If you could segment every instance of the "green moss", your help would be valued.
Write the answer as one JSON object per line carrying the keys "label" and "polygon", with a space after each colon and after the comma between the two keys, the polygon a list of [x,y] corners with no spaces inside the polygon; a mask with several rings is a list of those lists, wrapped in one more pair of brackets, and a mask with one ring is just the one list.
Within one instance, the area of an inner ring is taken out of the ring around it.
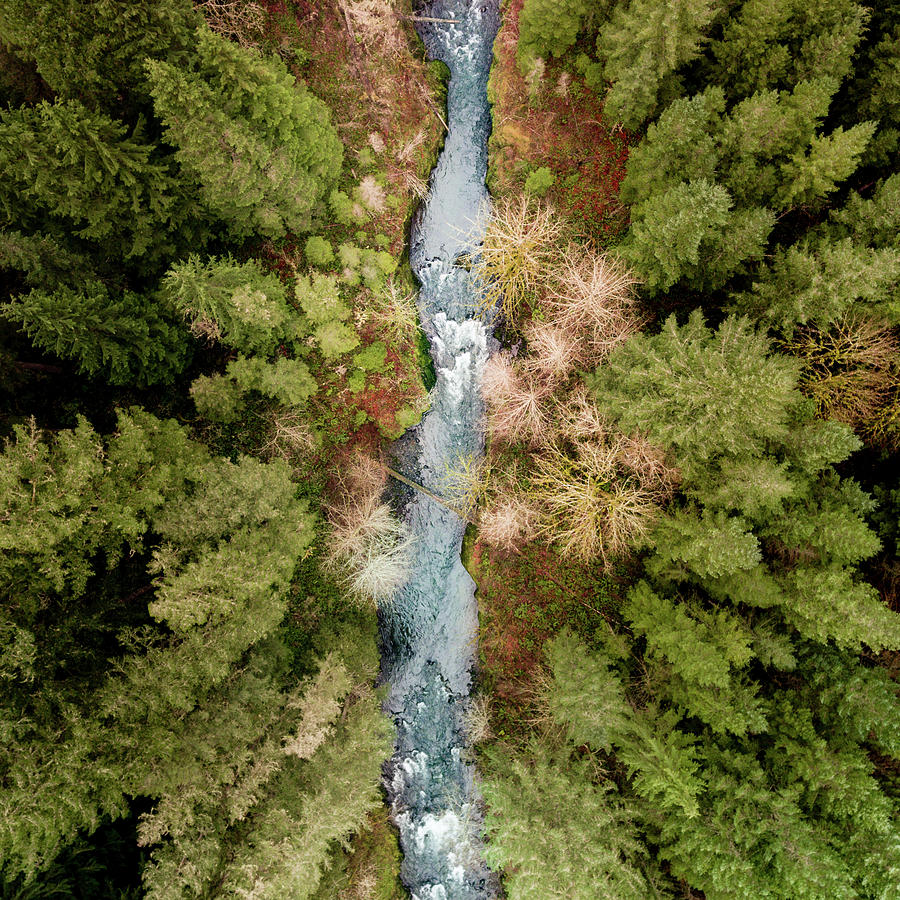
{"label": "green moss", "polygon": [[548,167],[542,166],[530,173],[526,179],[524,187],[526,192],[536,197],[544,197],[556,181],[556,176]]}
{"label": "green moss", "polygon": [[319,235],[315,235],[308,238],[305,244],[304,253],[308,263],[317,266],[324,267],[330,264],[334,258],[334,254],[332,246],[329,241]]}
{"label": "green moss", "polygon": [[421,373],[422,381],[426,391],[431,391],[434,387],[436,383],[436,373],[433,360],[430,354],[430,348],[429,343],[423,331],[421,329],[417,332],[416,343],[416,353]]}
{"label": "green moss", "polygon": [[370,372],[381,371],[385,366],[387,348],[385,344],[379,340],[370,344],[354,356],[353,365],[365,372]]}

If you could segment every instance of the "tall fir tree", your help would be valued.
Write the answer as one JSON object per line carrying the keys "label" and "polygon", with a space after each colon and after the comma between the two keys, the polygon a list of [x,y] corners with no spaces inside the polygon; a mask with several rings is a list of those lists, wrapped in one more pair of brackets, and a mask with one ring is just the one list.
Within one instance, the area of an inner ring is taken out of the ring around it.
{"label": "tall fir tree", "polygon": [[34,62],[42,78],[60,98],[81,100],[91,106],[98,106],[113,114],[140,109],[146,105],[147,89],[143,66],[145,58],[162,59],[183,67],[189,60],[194,30],[200,22],[200,16],[189,0],[25,0],[7,0],[0,9],[0,39],[21,59]]}
{"label": "tall fir tree", "polygon": [[677,0],[663,4],[648,0],[634,0],[627,4],[617,4],[609,21],[600,28],[597,40],[597,53],[603,67],[604,78],[613,84],[604,101],[604,114],[613,120],[622,122],[627,128],[636,128],[655,112],[682,93],[675,74],[679,68],[698,56],[707,38],[708,31],[720,8],[719,0]]}
{"label": "tall fir tree", "polygon": [[177,184],[169,166],[137,132],[129,135],[124,125],[102,113],[91,111],[77,100],[40,103],[38,106],[0,112],[0,166],[4,174],[0,195],[0,207],[11,227],[47,228],[93,242],[102,242],[105,252],[126,258],[143,255],[163,241],[177,214]]}
{"label": "tall fir tree", "polygon": [[175,155],[185,172],[200,183],[204,205],[239,237],[255,233],[272,238],[289,231],[302,232],[310,227],[312,213],[340,172],[343,150],[326,106],[293,78],[279,57],[264,57],[226,41],[204,28],[196,30],[196,66],[188,69],[151,58],[147,64],[155,110],[165,127],[165,139],[177,149]]}
{"label": "tall fir tree", "polygon": [[89,281],[79,290],[62,285],[51,291],[36,288],[27,294],[15,297],[0,310],[6,320],[18,324],[38,348],[62,358],[74,360],[79,372],[90,377],[101,377],[116,385],[167,383],[187,366],[192,351],[187,330],[181,326],[167,306],[151,296],[142,296],[126,290],[117,297],[100,281]]}

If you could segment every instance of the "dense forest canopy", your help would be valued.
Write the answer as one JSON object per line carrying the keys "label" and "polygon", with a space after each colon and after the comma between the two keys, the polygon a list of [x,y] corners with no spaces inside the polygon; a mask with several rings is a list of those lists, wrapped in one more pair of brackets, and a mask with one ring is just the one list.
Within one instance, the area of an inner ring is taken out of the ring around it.
{"label": "dense forest canopy", "polygon": [[[890,899],[900,886],[900,572],[897,519],[900,508],[900,4],[817,0],[505,0],[489,93],[495,110],[489,182],[495,201],[481,253],[459,261],[482,277],[502,345],[483,373],[488,455],[447,474],[443,500],[473,522],[466,560],[481,591],[481,672],[467,727],[485,784],[487,852],[510,898]],[[378,692],[377,604],[390,601],[409,568],[409,533],[386,494],[385,448],[423,415],[430,381],[404,242],[442,138],[443,69],[425,62],[408,1],[7,0],[0,7],[0,729],[0,897],[144,897],[399,898],[396,839],[387,823],[380,778],[394,738]]]}

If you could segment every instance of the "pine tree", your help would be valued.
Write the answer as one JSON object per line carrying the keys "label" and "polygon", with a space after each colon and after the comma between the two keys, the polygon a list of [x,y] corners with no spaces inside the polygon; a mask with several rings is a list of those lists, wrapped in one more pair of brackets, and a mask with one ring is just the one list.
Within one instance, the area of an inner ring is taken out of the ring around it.
{"label": "pine tree", "polygon": [[776,208],[782,209],[803,204],[807,205],[816,204],[830,194],[855,171],[876,129],[876,122],[863,122],[844,131],[840,126],[827,136],[813,136],[807,151],[795,154],[789,163],[782,166],[779,175],[780,186],[773,199]]}
{"label": "pine tree", "polygon": [[630,726],[631,714],[620,679],[613,670],[609,661],[602,654],[589,652],[582,642],[568,632],[564,632],[549,643],[546,649],[547,660],[553,673],[553,687],[547,698],[550,713],[554,720],[565,727],[571,741],[576,745],[589,744],[596,749],[610,752],[614,742],[619,744]]}
{"label": "pine tree", "polygon": [[679,184],[684,180],[705,179],[715,181],[720,156],[717,134],[725,109],[725,97],[720,87],[711,86],[691,97],[677,99],[666,108],[655,122],[648,126],[646,137],[633,148],[629,154],[626,176],[622,183],[620,196],[624,202],[640,204],[654,195]]}
{"label": "pine tree", "polygon": [[142,141],[137,133],[128,136],[125,126],[101,113],[91,111],[75,99],[0,112],[0,168],[5,174],[0,189],[0,207],[9,223],[37,228],[44,224],[93,242],[102,242],[113,254],[127,257],[140,256],[163,243],[176,215],[175,182],[167,164],[156,159],[153,146]]}
{"label": "pine tree", "polygon": [[[733,107],[721,127],[722,170],[725,183],[740,203],[764,203],[780,209],[789,204],[780,199],[786,189],[785,180],[789,175],[788,169],[796,165],[795,157],[806,152],[815,139],[816,131],[827,115],[831,101],[838,87],[837,79],[817,78],[799,83],[792,91],[759,91]],[[847,175],[854,170],[849,166]]]}
{"label": "pine tree", "polygon": [[70,250],[59,239],[43,234],[25,234],[17,230],[0,230],[0,267],[21,271],[28,286],[52,290],[74,281],[82,283],[94,279],[90,261],[83,255]]}
{"label": "pine tree", "polygon": [[741,270],[747,261],[761,258],[774,223],[773,213],[761,208],[733,210],[733,200],[725,188],[704,178],[678,184],[664,193],[655,195],[632,208],[632,225],[627,239],[621,246],[622,255],[636,270],[652,293],[663,292],[680,280],[688,279],[709,289],[721,287],[731,275]]}
{"label": "pine tree", "polygon": [[7,320],[19,324],[37,347],[61,357],[75,361],[79,372],[89,376],[103,377],[113,384],[123,385],[135,382],[143,385],[171,381],[187,364],[190,354],[187,331],[163,314],[154,299],[125,291],[117,298],[111,297],[106,285],[98,281],[88,281],[80,291],[63,285],[51,292],[37,289],[13,299],[3,307],[2,314]]}
{"label": "pine tree", "polygon": [[[140,102],[146,94],[143,65],[145,58],[164,59],[181,66],[187,62],[193,41],[192,32],[201,19],[189,0],[159,0],[135,2],[131,0],[6,0],[0,10],[0,38],[21,60],[34,61],[41,76],[59,97],[100,105],[111,112],[120,113],[122,105],[122,94]],[[63,22],[65,40],[60,40]]]}
{"label": "pine tree", "polygon": [[519,15],[519,35],[517,51],[518,64],[526,75],[534,60],[549,55],[560,56],[573,45],[592,6],[591,0],[566,0],[562,4],[545,0],[525,0]]}
{"label": "pine tree", "polygon": [[487,846],[488,863],[506,869],[505,885],[510,900],[540,900],[544,898],[574,898],[578,900],[626,900],[642,900],[656,895],[642,871],[643,855],[626,808],[614,798],[610,783],[592,784],[588,764],[553,757],[544,747],[536,743],[512,759],[498,754],[491,759],[492,771],[482,788],[489,808],[485,821],[489,842]]}
{"label": "pine tree", "polygon": [[192,254],[188,259],[173,266],[163,280],[162,293],[176,309],[189,319],[195,333],[215,338],[245,353],[272,354],[288,333],[291,313],[287,306],[285,290],[279,278],[263,272],[258,261],[252,260],[242,264],[229,257],[212,257],[204,261]]}
{"label": "pine tree", "polygon": [[868,17],[868,10],[851,0],[814,0],[808,3],[797,0],[748,0],[740,6],[740,11],[725,24],[722,39],[711,46],[717,63],[710,75],[712,81],[724,85],[731,99],[738,99],[762,90],[792,88],[802,81],[812,78],[827,77],[841,80],[849,74],[854,52],[862,37]]}
{"label": "pine tree", "polygon": [[824,327],[846,315],[854,308],[864,308],[893,321],[900,321],[900,311],[894,298],[894,288],[900,276],[900,255],[896,249],[874,249],[856,244],[849,238],[835,241],[805,239],[794,246],[776,248],[772,262],[754,275],[750,290],[731,294],[733,308],[774,325],[790,334],[796,326],[809,323]]}
{"label": "pine tree", "polygon": [[298,85],[281,60],[275,57],[263,58],[200,28],[196,33],[196,70],[186,70],[163,61],[149,60],[147,66],[156,113],[165,125],[165,139],[176,148],[176,156],[186,174],[200,182],[202,199],[212,213],[228,224],[235,237],[257,233],[271,238],[283,235],[287,230],[304,231],[310,227],[312,212],[341,170],[342,148],[326,107],[302,85]]}
{"label": "pine tree", "polygon": [[674,74],[679,68],[699,55],[706,34],[718,11],[718,0],[678,0],[663,4],[648,0],[635,0],[628,4],[617,4],[610,20],[601,27],[597,40],[597,54],[603,65],[604,77],[613,84],[604,102],[604,115],[624,124],[628,129],[637,127],[663,103],[680,92],[672,84]]}
{"label": "pine tree", "polygon": [[[85,422],[47,443],[35,429],[18,429],[18,440],[1,457],[0,485],[9,514],[0,527],[0,540],[8,551],[0,575],[4,604],[3,631],[13,635],[15,652],[3,664],[13,675],[0,696],[0,730],[7,739],[0,759],[5,786],[0,847],[7,874],[31,873],[49,863],[59,846],[79,829],[94,829],[101,815],[122,815],[131,796],[152,796],[159,802],[150,832],[182,829],[203,843],[210,797],[228,797],[234,808],[252,806],[256,783],[267,781],[266,758],[280,758],[282,731],[269,735],[291,703],[282,683],[285,657],[273,637],[284,615],[286,589],[299,555],[311,540],[312,518],[296,495],[286,464],[214,460],[177,425],[136,411],[120,417],[117,435],[102,441]],[[262,752],[271,736],[276,755]]]}
{"label": "pine tree", "polygon": [[392,749],[392,731],[374,695],[370,693],[351,705],[336,728],[333,739],[326,742],[307,761],[291,760],[267,797],[252,813],[245,838],[235,850],[224,871],[223,891],[240,896],[245,893],[272,899],[289,896],[303,900],[313,895],[330,861],[330,852],[335,842],[345,841],[365,823],[367,813],[381,805],[381,765]]}
{"label": "pine tree", "polygon": [[900,174],[895,174],[880,182],[870,199],[864,199],[858,192],[851,192],[844,205],[831,212],[828,234],[836,239],[851,237],[855,244],[881,249],[889,248],[900,249]]}
{"label": "pine tree", "polygon": [[[879,130],[870,147],[867,161],[882,165],[889,164],[900,142],[900,103],[897,98],[900,87],[900,25],[895,20],[891,28],[892,18],[889,8],[875,10],[875,16],[885,15],[885,29],[880,34],[881,38],[868,52],[866,61],[857,67],[858,76],[854,98],[864,115],[879,122]],[[878,25],[883,23],[875,23],[872,32],[879,35]]]}
{"label": "pine tree", "polygon": [[699,311],[694,311],[686,325],[678,327],[674,317],[669,317],[658,336],[637,335],[613,353],[607,366],[598,370],[593,384],[602,407],[617,417],[627,431],[635,429],[647,430],[653,442],[674,448],[681,464],[689,469],[718,456],[741,457],[759,452],[769,441],[787,438],[791,408],[803,400],[795,387],[798,367],[792,360],[767,356],[768,341],[743,319],[728,318],[714,335],[705,325]]}

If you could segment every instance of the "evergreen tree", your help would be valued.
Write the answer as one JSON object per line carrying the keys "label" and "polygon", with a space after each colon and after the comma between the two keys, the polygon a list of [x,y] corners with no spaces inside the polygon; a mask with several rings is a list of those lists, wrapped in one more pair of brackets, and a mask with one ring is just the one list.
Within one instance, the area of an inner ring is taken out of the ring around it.
{"label": "evergreen tree", "polygon": [[630,151],[625,178],[622,182],[620,196],[625,203],[639,204],[685,180],[716,180],[720,155],[718,133],[725,110],[725,96],[720,88],[712,86],[692,97],[675,100],[662,113],[657,120],[648,126],[646,137]]}
{"label": "evergreen tree", "polygon": [[799,367],[790,359],[767,356],[768,341],[743,319],[728,318],[714,335],[706,326],[700,312],[696,310],[684,326],[678,326],[674,317],[667,319],[659,335],[636,335],[612,355],[607,366],[598,370],[593,384],[601,405],[620,420],[626,430],[645,429],[657,444],[674,447],[680,464],[694,471],[704,468],[712,458],[723,456],[739,458],[759,454],[769,441],[786,439],[791,425],[790,408],[803,400],[795,387]]}
{"label": "evergreen tree", "polygon": [[642,872],[643,854],[625,806],[612,798],[613,785],[592,783],[588,764],[553,757],[538,743],[514,758],[497,755],[492,760],[492,771],[482,789],[489,807],[485,822],[488,837],[487,858],[490,864],[503,867],[507,873],[505,884],[510,900],[539,900],[543,898],[576,898],[580,900],[624,900],[629,897],[638,900],[659,896]]}
{"label": "evergreen tree", "polygon": [[[879,122],[879,131],[872,144],[868,156],[869,160],[880,165],[889,164],[900,142],[900,102],[897,95],[900,90],[900,23],[891,24],[892,17],[889,6],[875,11],[876,16],[884,15],[886,28],[881,33],[881,38],[868,52],[866,61],[859,66],[854,98],[864,115]],[[877,29],[873,28],[875,35],[879,34]]]}
{"label": "evergreen tree", "polygon": [[682,279],[689,279],[699,286],[714,289],[721,287],[731,275],[741,270],[747,261],[761,258],[774,223],[774,215],[764,208],[733,209],[733,200],[725,188],[702,177],[676,186],[641,203],[632,208],[632,226],[619,251],[643,279],[651,293],[663,292]]}
{"label": "evergreen tree", "polygon": [[0,168],[5,176],[0,183],[0,205],[7,223],[31,228],[44,226],[102,244],[115,255],[138,256],[160,246],[176,215],[175,182],[166,163],[156,160],[153,146],[142,141],[137,133],[128,136],[125,126],[101,113],[90,111],[78,101],[71,100],[0,112]]}
{"label": "evergreen tree", "polygon": [[816,203],[831,193],[856,170],[877,126],[874,122],[863,122],[845,131],[840,126],[827,136],[814,135],[806,152],[795,154],[789,163],[781,167],[779,187],[773,199],[776,208],[783,209],[803,204],[808,205]]}
{"label": "evergreen tree", "polygon": [[146,62],[156,113],[165,125],[166,140],[177,148],[175,154],[185,173],[199,182],[204,203],[213,214],[228,224],[235,237],[256,233],[275,238],[289,230],[302,232],[310,227],[312,212],[340,171],[343,148],[330,122],[328,109],[302,85],[298,85],[280,58],[265,58],[226,41],[202,27],[196,31],[196,69],[188,70],[155,59]]}
{"label": "evergreen tree", "polygon": [[[177,425],[137,412],[120,416],[118,433],[105,442],[85,423],[47,443],[35,429],[19,429],[17,441],[1,456],[0,485],[8,515],[0,525],[0,539],[6,551],[0,571],[3,599],[3,633],[12,637],[12,650],[3,656],[5,678],[0,713],[4,738],[1,850],[5,874],[32,873],[46,865],[75,830],[95,828],[101,815],[122,815],[131,797],[150,796],[158,803],[143,831],[148,844],[175,833],[199,844],[245,816],[273,772],[271,760],[283,758],[282,738],[294,728],[304,703],[283,688],[284,656],[272,640],[284,613],[286,588],[299,554],[311,540],[311,518],[295,495],[286,464],[214,460]],[[333,709],[327,695],[313,691],[303,716],[312,731],[325,727],[317,706]],[[232,811],[219,821],[208,812],[217,803]],[[220,865],[218,858],[197,877],[208,878]],[[357,642],[350,658],[364,657]]]}
{"label": "evergreen tree", "polygon": [[612,82],[612,87],[605,99],[604,114],[630,128],[637,127],[660,106],[680,93],[674,74],[681,66],[698,56],[708,30],[718,11],[719,0],[682,0],[661,4],[652,0],[635,0],[627,4],[617,4],[610,20],[601,27],[597,40],[597,50],[606,80]]}
{"label": "evergreen tree", "polygon": [[900,251],[900,174],[895,174],[880,182],[870,199],[865,199],[858,193],[852,191],[843,205],[832,212],[828,229],[829,236],[838,239],[849,237],[857,244],[878,249],[892,248]]}
{"label": "evergreen tree", "polygon": [[143,385],[171,381],[187,364],[190,354],[187,332],[161,312],[160,305],[152,299],[125,290],[118,299],[112,298],[106,286],[98,281],[88,281],[80,291],[63,285],[51,292],[39,289],[13,299],[1,309],[4,318],[21,326],[37,347],[61,357],[75,361],[79,372],[89,376],[101,376],[117,386],[136,382]]}
{"label": "evergreen tree", "polygon": [[[828,113],[829,106],[838,86],[836,79],[818,78],[800,83],[791,91],[759,91],[736,105],[721,126],[722,170],[726,185],[742,203],[762,202],[780,209],[791,205],[791,201],[783,196],[796,179],[800,156],[805,159],[816,137],[816,131]],[[855,169],[848,160],[845,177]]]}
{"label": "evergreen tree", "polygon": [[811,323],[822,327],[836,321],[858,305],[877,313],[892,321],[900,321],[900,310],[894,297],[894,289],[900,277],[900,255],[896,249],[874,249],[856,244],[849,238],[835,241],[808,239],[789,247],[777,247],[769,265],[755,274],[749,290],[731,294],[733,308],[791,333],[796,325]]}
{"label": "evergreen tree", "polygon": [[144,61],[147,57],[166,60],[181,67],[187,63],[193,41],[192,33],[201,19],[189,0],[54,0],[5,0],[0,11],[0,41],[9,46],[23,60],[34,61],[41,76],[59,97],[99,105],[114,113],[121,112],[124,93],[125,103],[146,96]]}
{"label": "evergreen tree", "polygon": [[842,80],[850,73],[854,52],[862,37],[869,14],[866,8],[850,0],[745,0],[738,13],[725,22],[722,39],[713,43],[712,50],[716,63],[709,79],[723,86],[733,100],[749,96],[755,92],[779,88],[791,89],[800,82],[812,78],[827,77]]}
{"label": "evergreen tree", "polygon": [[191,255],[188,259],[173,266],[164,278],[162,292],[172,305],[190,320],[196,333],[213,336],[230,346],[248,353],[272,353],[289,332],[291,313],[287,306],[284,288],[278,276],[265,274],[255,259],[242,264],[229,257],[210,258],[203,262],[197,255]]}
{"label": "evergreen tree", "polygon": [[519,15],[518,64],[526,74],[536,58],[543,58],[550,54],[559,57],[574,44],[583,24],[593,5],[589,0],[567,0],[562,4],[545,0],[525,0]]}
{"label": "evergreen tree", "polygon": [[81,283],[92,279],[91,262],[83,255],[69,250],[59,239],[43,234],[26,234],[16,230],[0,230],[0,267],[17,270],[22,273],[28,285],[52,290],[75,281]]}

